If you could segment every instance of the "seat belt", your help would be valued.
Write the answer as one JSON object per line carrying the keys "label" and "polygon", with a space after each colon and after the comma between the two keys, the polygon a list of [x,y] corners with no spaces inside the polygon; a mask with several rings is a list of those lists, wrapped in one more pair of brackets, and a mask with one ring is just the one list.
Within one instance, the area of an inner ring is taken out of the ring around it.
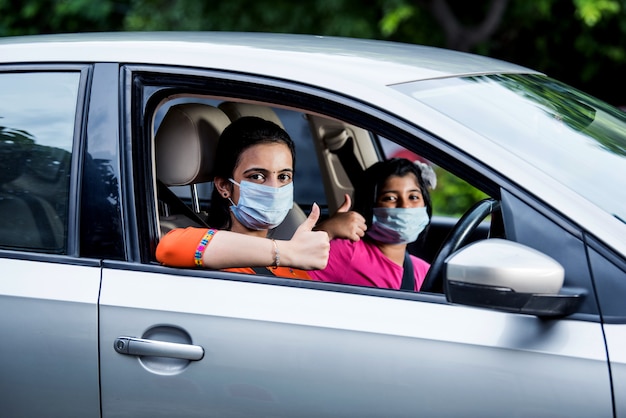
{"label": "seat belt", "polygon": [[273,275],[271,271],[266,267],[251,267],[252,270],[258,275]]}
{"label": "seat belt", "polygon": [[196,213],[192,210],[173,192],[164,184],[160,181],[157,180],[157,190],[158,198],[162,200],[169,205],[178,213],[180,213],[199,224],[200,225],[208,227],[206,221],[202,219],[200,215]]}
{"label": "seat belt", "polygon": [[400,290],[413,291],[415,290],[415,282],[413,265],[408,251],[406,251],[403,266],[403,272],[402,281],[401,285]]}
{"label": "seat belt", "polygon": [[346,141],[340,148],[332,150],[329,149],[330,152],[338,156],[342,166],[354,188],[358,188],[358,184],[362,179],[364,169],[354,153],[354,139],[349,135]]}

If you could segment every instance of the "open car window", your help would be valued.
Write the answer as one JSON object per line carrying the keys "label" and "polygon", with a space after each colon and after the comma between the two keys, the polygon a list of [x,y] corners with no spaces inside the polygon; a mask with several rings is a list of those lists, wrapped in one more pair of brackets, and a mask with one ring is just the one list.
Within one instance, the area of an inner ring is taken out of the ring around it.
{"label": "open car window", "polygon": [[[545,210],[528,195],[523,201],[532,202],[530,206],[519,205],[513,197],[525,196],[526,192],[503,178],[486,162],[475,160],[465,150],[453,148],[427,131],[373,108],[350,102],[332,102],[337,98],[318,101],[311,91],[289,84],[279,86],[264,85],[265,79],[251,89],[250,79],[215,83],[209,78],[188,85],[184,78],[168,80],[142,72],[139,84],[146,82],[144,103],[146,112],[142,116],[151,128],[149,132],[152,177],[146,180],[154,182],[154,220],[145,218],[151,242],[145,248],[155,248],[160,236],[173,228],[188,226],[206,226],[206,214],[210,211],[211,175],[192,170],[193,178],[168,180],[161,170],[173,161],[179,161],[186,170],[200,153],[192,151],[190,159],[180,152],[178,133],[170,134],[170,151],[158,152],[167,116],[176,106],[199,106],[220,120],[212,140],[216,142],[220,132],[235,118],[247,113],[276,121],[285,128],[295,141],[311,141],[313,145],[298,152],[294,182],[296,193],[294,210],[279,227],[270,231],[268,236],[287,240],[305,219],[314,200],[324,208],[323,217],[330,216],[343,203],[345,194],[353,194],[353,182],[366,168],[378,161],[408,152],[430,165],[437,177],[437,186],[432,192],[435,213],[427,229],[418,240],[408,246],[408,252],[439,268],[427,270],[442,278],[445,258],[453,252],[479,240],[497,238],[514,241],[553,257],[566,268],[566,285],[588,287],[589,275],[581,275],[581,266],[572,260],[584,259],[560,252],[555,243],[567,238],[568,228],[555,222],[554,218],[540,219]],[[216,276],[256,282],[265,282],[327,289],[328,282],[290,283],[281,278],[269,278],[259,275],[243,278],[239,273],[207,272],[210,277]],[[336,291],[388,295],[391,289],[341,285]],[[417,293],[395,292],[393,297],[428,299],[431,287],[426,286]],[[485,216],[472,212],[471,222],[461,222],[469,210],[477,205],[486,209]],[[553,227],[550,237],[543,232],[527,234],[543,221],[543,230]],[[154,251],[145,253],[145,260],[155,262]],[[439,285],[431,291],[439,294],[444,291],[438,278]],[[595,312],[595,307],[589,302],[586,311]],[[577,252],[584,250],[577,240]]]}
{"label": "open car window", "polygon": [[[353,182],[362,174],[363,170],[379,160],[397,157],[402,157],[425,165],[431,172],[434,215],[426,237],[411,245],[409,249],[413,254],[431,262],[448,234],[463,213],[476,202],[489,197],[435,163],[396,143],[369,130],[335,118],[326,117],[298,109],[290,109],[265,103],[251,103],[219,98],[188,96],[178,96],[174,99],[163,102],[158,108],[154,117],[153,137],[156,142],[156,168],[158,213],[161,233],[165,233],[175,227],[202,226],[210,210],[210,200],[213,187],[209,174],[201,179],[171,180],[165,179],[157,164],[169,164],[168,160],[176,160],[176,151],[159,152],[164,136],[172,136],[167,132],[170,128],[166,115],[178,106],[197,106],[202,110],[206,106],[207,118],[215,127],[215,131],[208,134],[207,141],[216,142],[220,131],[235,118],[244,114],[264,117],[274,121],[284,127],[296,144],[296,167],[294,181],[294,199],[299,212],[290,214],[284,224],[270,232],[270,236],[288,239],[305,217],[314,201],[322,208],[322,219],[332,215],[341,204],[346,193],[353,197]],[[488,237],[490,228],[488,219],[474,234],[470,241]],[[164,186],[172,192],[165,199]],[[182,165],[187,168],[188,159]],[[181,133],[186,129],[180,125]]]}

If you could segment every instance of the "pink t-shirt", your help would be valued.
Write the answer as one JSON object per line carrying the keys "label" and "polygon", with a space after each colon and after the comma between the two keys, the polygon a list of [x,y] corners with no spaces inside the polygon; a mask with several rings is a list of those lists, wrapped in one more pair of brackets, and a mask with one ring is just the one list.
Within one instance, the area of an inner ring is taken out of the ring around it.
{"label": "pink t-shirt", "polygon": [[[385,256],[377,246],[365,240],[354,242],[344,239],[333,239],[330,243],[330,251],[328,265],[324,270],[309,271],[310,276],[315,280],[337,283],[383,288],[400,289],[403,275],[403,267],[398,265]],[[415,279],[415,291],[419,291],[430,265],[426,261],[411,255]]]}

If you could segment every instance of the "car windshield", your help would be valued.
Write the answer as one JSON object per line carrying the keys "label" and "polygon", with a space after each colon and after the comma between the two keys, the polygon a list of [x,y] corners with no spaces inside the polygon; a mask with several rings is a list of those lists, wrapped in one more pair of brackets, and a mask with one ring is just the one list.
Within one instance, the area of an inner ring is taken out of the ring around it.
{"label": "car windshield", "polygon": [[541,75],[489,75],[415,82],[394,86],[400,91],[448,116],[483,136],[508,149],[622,221],[626,223],[626,139],[626,113],[610,106],[605,103],[555,80]]}

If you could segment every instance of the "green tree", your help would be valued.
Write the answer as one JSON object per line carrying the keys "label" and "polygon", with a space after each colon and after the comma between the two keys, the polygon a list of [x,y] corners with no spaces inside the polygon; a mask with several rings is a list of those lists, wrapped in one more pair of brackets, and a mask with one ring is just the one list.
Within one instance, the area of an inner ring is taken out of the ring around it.
{"label": "green tree", "polygon": [[459,49],[503,59],[531,67],[552,75],[616,105],[626,104],[622,79],[626,68],[626,0],[490,0],[478,1],[456,0],[318,0],[299,1],[285,0],[238,0],[216,1],[178,0],[103,0],[96,2],[89,0],[0,0],[0,36],[43,33],[133,30],[211,30],[284,32],[385,39]]}
{"label": "green tree", "polygon": [[115,30],[122,30],[124,17],[128,10],[128,3],[110,0],[93,1],[89,0],[64,0],[60,1],[50,0],[0,0],[0,36],[7,36],[54,33],[71,32],[85,32]]}

